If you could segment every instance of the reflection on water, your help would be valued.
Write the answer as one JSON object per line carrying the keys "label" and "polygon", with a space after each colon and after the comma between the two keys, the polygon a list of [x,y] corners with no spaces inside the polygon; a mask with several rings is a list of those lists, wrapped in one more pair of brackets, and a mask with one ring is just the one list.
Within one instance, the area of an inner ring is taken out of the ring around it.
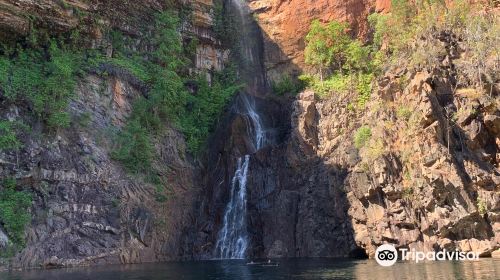
{"label": "reflection on water", "polygon": [[0,273],[0,280],[33,280],[46,279],[61,280],[65,279],[76,280],[108,280],[112,279],[127,280],[206,279],[217,279],[226,280],[241,279],[245,280],[254,279],[292,279],[296,280],[329,279],[381,279],[386,280],[399,279],[500,279],[500,259],[482,259],[477,261],[457,262],[429,262],[416,264],[408,262],[399,262],[389,268],[379,266],[375,261],[369,260],[362,261],[338,259],[296,259],[292,260],[279,260],[280,265],[276,267],[270,267],[254,265],[247,265],[241,260],[213,261],[187,262],[177,262],[158,264],[126,265],[112,265],[96,267],[53,270],[33,270],[20,272]]}

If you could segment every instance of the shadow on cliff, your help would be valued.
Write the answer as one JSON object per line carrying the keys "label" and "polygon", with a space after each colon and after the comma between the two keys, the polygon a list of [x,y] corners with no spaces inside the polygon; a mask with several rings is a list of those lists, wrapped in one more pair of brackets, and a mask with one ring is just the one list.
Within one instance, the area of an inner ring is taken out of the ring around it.
{"label": "shadow on cliff", "polygon": [[[194,206],[193,229],[185,238],[185,253],[186,258],[203,259],[214,258],[215,246],[229,199],[232,179],[236,169],[237,159],[251,153],[247,182],[247,223],[250,245],[247,251],[247,258],[279,257],[366,257],[366,253],[355,246],[354,231],[347,213],[349,205],[343,185],[348,172],[346,167],[327,163],[315,153],[319,143],[317,133],[319,117],[314,105],[307,107],[307,112],[301,112],[297,106],[296,97],[288,96],[279,97],[269,92],[270,78],[278,80],[287,75],[295,77],[301,73],[300,67],[294,64],[276,43],[253,22],[245,34],[253,35],[250,41],[246,38],[241,42],[249,44],[240,49],[240,56],[247,55],[246,59],[240,58],[242,78],[247,84],[247,89],[268,132],[274,139],[271,144],[254,153],[252,149],[249,123],[240,110],[243,93],[235,97],[208,142],[208,150],[203,159],[203,184],[199,199]],[[280,61],[272,65],[268,61]],[[303,124],[305,131],[300,131]]]}
{"label": "shadow on cliff", "polygon": [[[328,164],[315,153],[318,144],[317,133],[318,114],[313,103],[309,104],[305,112],[301,112],[298,103],[292,99],[260,98],[256,97],[257,106],[261,111],[266,127],[271,127],[276,138],[275,144],[264,148],[251,155],[247,181],[248,209],[247,224],[250,243],[247,253],[248,258],[293,257],[366,257],[365,251],[357,247],[354,238],[354,231],[347,211],[350,206],[343,186],[348,173],[347,168],[336,164]],[[205,159],[204,187],[199,200],[195,207],[195,229],[187,239],[192,252],[188,255],[195,259],[209,259],[214,257],[215,244],[229,197],[231,180],[235,170],[236,159],[249,152],[248,128],[247,123],[236,108],[241,96],[236,96],[231,108],[222,121],[210,141],[210,148]]]}
{"label": "shadow on cliff", "polygon": [[304,152],[302,145],[296,145],[294,138],[276,147],[262,150],[252,158],[249,179],[249,200],[248,204],[249,218],[249,232],[252,242],[252,246],[248,252],[250,256],[273,258],[278,257],[366,257],[366,254],[355,245],[354,232],[347,210],[349,206],[344,185],[348,172],[346,168],[336,164],[327,164],[318,156]]}

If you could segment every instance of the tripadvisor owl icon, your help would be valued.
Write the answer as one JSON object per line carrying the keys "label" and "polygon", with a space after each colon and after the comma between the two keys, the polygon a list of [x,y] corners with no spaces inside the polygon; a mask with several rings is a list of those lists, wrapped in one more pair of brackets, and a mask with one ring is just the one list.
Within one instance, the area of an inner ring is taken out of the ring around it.
{"label": "tripadvisor owl icon", "polygon": [[378,247],[375,253],[375,258],[378,264],[382,266],[392,266],[398,259],[398,253],[396,249],[393,245],[389,244],[385,244]]}

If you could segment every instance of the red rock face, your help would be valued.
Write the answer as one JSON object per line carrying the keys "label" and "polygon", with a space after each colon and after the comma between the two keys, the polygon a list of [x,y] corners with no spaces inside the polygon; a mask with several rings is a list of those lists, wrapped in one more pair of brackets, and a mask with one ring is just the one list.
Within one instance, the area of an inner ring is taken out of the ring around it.
{"label": "red rock face", "polygon": [[318,19],[323,22],[328,22],[334,20],[349,22],[351,26],[351,31],[354,36],[365,37],[368,31],[367,16],[371,13],[377,11],[386,11],[390,6],[390,0],[295,0],[291,1],[279,0],[249,0],[249,5],[256,15],[256,18],[263,31],[265,40],[266,65],[270,79],[277,78],[285,72],[297,73],[304,68],[304,62],[303,51],[305,46],[304,42],[304,38],[309,30],[310,24],[314,19]]}
{"label": "red rock face", "polygon": [[385,12],[389,11],[391,4],[391,0],[377,0],[375,5],[377,13],[378,12]]}

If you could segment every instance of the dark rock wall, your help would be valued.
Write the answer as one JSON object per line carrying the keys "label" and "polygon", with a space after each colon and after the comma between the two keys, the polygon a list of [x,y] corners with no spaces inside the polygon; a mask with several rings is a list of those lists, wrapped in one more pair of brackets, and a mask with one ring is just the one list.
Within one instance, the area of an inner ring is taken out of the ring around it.
{"label": "dark rock wall", "polygon": [[[156,163],[169,183],[167,190],[169,198],[167,202],[157,202],[154,186],[143,182],[140,177],[128,175],[120,164],[110,159],[110,151],[113,144],[113,131],[122,126],[131,109],[131,102],[142,93],[118,77],[103,78],[91,75],[80,82],[75,99],[71,103],[69,109],[74,122],[71,128],[50,134],[42,133],[41,127],[28,118],[23,109],[13,105],[1,112],[6,117],[34,124],[31,133],[23,138],[25,145],[19,152],[2,153],[0,175],[14,177],[20,185],[33,192],[32,222],[27,231],[27,246],[12,262],[12,267],[24,267],[85,265],[111,263],[128,263],[176,259],[184,255],[181,239],[189,224],[193,198],[198,188],[196,166],[187,159],[183,135],[168,126],[163,139],[156,139],[156,148],[161,160]],[[78,121],[84,115],[88,116],[90,122],[83,124]]]}

